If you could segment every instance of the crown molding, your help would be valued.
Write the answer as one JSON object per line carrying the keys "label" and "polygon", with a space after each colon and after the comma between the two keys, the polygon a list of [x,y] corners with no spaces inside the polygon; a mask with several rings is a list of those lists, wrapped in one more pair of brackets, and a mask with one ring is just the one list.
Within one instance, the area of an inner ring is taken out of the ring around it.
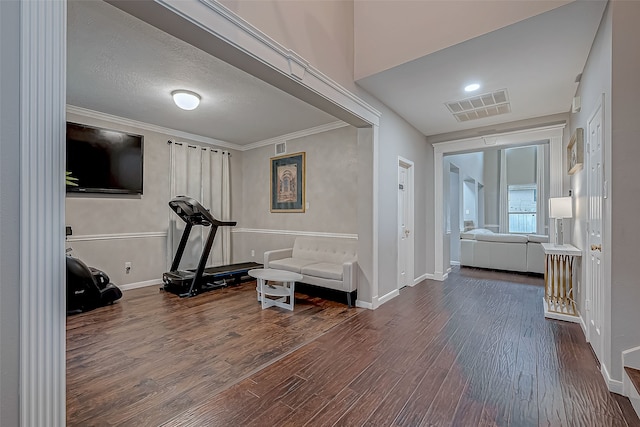
{"label": "crown molding", "polygon": [[303,130],[264,140],[249,144],[242,147],[242,151],[246,151],[287,141],[337,129],[348,126],[348,123],[341,121],[337,121]]}
{"label": "crown molding", "polygon": [[76,114],[87,117],[112,122],[120,125],[129,126],[186,139],[212,145],[218,147],[236,150],[241,152],[274,144],[281,142],[312,135],[348,126],[348,123],[341,121],[337,121],[307,129],[290,133],[245,145],[241,145],[227,142],[220,140],[186,132],[121,117],[97,111],[71,105],[67,105],[66,110],[67,114]]}
{"label": "crown molding", "polygon": [[109,114],[88,109],[71,105],[67,105],[66,110],[68,114],[76,114],[92,118],[112,122],[121,125],[135,127],[154,132],[166,134],[177,137],[191,140],[215,146],[217,147],[243,151],[243,146],[236,144],[212,138],[173,129],[150,124]]}

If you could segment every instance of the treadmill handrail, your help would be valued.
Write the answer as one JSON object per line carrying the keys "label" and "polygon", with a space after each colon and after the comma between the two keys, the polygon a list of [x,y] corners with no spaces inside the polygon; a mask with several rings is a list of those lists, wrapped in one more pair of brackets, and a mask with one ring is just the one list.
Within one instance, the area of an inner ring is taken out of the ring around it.
{"label": "treadmill handrail", "polygon": [[[169,202],[169,205],[174,212],[186,223],[204,225],[227,226],[234,226],[238,223],[234,221],[220,221],[213,217],[209,211],[205,208],[196,200],[187,196],[177,196]],[[204,217],[209,224],[203,224],[201,220]],[[199,220],[193,221],[189,221],[194,217]]]}

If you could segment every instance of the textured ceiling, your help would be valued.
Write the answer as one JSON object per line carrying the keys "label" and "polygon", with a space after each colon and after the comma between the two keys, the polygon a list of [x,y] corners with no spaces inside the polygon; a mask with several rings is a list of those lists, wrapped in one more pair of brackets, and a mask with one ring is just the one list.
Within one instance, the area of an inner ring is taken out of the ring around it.
{"label": "textured ceiling", "polygon": [[[358,81],[360,85],[390,107],[427,136],[560,113],[568,112],[577,87],[575,79],[582,71],[606,5],[605,1],[576,1],[564,6],[428,55]],[[459,123],[444,104],[487,92],[507,88],[511,105],[511,113]],[[478,81],[483,87],[475,93],[465,93],[463,88],[466,84]]]}
{"label": "textured ceiling", "polygon": [[[250,75],[101,1],[69,1],[68,6],[68,61],[67,104],[130,119],[243,145],[336,121],[336,118]],[[186,89],[199,93],[203,99],[195,111],[183,111],[176,107],[169,94],[175,89]]]}

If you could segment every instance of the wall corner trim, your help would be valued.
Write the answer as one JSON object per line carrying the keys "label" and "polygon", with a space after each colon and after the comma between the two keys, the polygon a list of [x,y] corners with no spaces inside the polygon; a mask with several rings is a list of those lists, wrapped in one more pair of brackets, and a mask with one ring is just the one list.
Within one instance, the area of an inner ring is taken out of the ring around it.
{"label": "wall corner trim", "polygon": [[66,27],[67,1],[20,2],[20,36],[15,42],[19,47],[20,57],[20,102],[15,108],[19,110],[20,182],[20,219],[19,276],[20,299],[19,308],[20,341],[19,346],[19,414],[21,427],[38,425],[65,426],[65,346],[65,307],[64,234],[65,193],[64,177],[65,163],[65,117],[64,110],[66,95]]}
{"label": "wall corner trim", "polygon": [[420,276],[415,278],[412,283],[411,286],[415,286],[425,280],[429,278],[427,273],[425,273]]}
{"label": "wall corner trim", "polygon": [[355,306],[361,308],[370,309],[368,310],[373,310],[373,304],[371,303],[360,300],[356,300]]}

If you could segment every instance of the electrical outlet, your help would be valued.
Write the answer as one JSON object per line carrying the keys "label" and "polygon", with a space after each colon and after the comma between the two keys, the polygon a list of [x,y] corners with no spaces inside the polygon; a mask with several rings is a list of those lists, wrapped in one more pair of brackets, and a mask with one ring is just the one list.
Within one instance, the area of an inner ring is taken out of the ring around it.
{"label": "electrical outlet", "polygon": [[251,250],[251,257],[255,257],[255,250]]}
{"label": "electrical outlet", "polygon": [[131,262],[125,262],[125,274],[129,274],[131,272],[132,264]]}

